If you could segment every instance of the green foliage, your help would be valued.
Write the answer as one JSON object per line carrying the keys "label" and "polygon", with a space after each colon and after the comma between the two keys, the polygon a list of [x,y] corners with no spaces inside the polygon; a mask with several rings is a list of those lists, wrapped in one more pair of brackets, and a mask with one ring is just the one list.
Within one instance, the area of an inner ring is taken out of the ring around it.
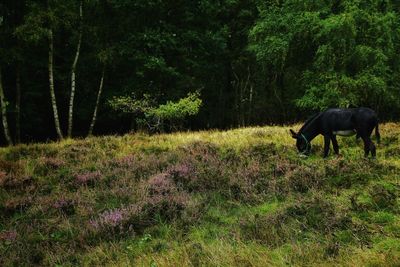
{"label": "green foliage", "polygon": [[285,73],[298,69],[301,75],[298,79],[300,85],[297,89],[304,92],[300,98],[294,99],[296,104],[301,108],[322,110],[331,107],[369,106],[378,109],[385,105],[398,107],[400,103],[396,98],[399,92],[399,81],[394,77],[399,74],[400,64],[398,51],[399,47],[400,34],[398,27],[400,20],[397,8],[391,1],[383,1],[377,0],[365,2],[355,1],[328,1],[311,4],[307,1],[288,0],[281,2],[272,2],[267,6],[260,4],[261,12],[261,18],[250,32],[251,42],[250,48],[256,55],[259,62],[272,68],[271,73]]}
{"label": "green foliage", "polygon": [[147,94],[144,95],[142,99],[136,99],[128,96],[114,97],[108,101],[109,105],[115,110],[124,113],[133,114],[137,116],[136,120],[139,125],[148,127],[150,131],[158,131],[162,130],[167,126],[174,130],[181,129],[183,125],[182,125],[185,119],[191,116],[197,115],[200,109],[202,102],[200,95],[197,91],[196,93],[189,93],[186,98],[182,98],[177,102],[167,101],[167,104],[162,104],[155,108],[155,101]]}
{"label": "green foliage", "polygon": [[158,107],[153,109],[146,113],[149,116],[154,116],[162,120],[168,120],[173,121],[182,120],[187,117],[197,115],[199,111],[202,101],[199,97],[201,95],[198,93],[189,93],[186,98],[182,98],[177,102],[168,101],[166,104],[163,104]]}
{"label": "green foliage", "polygon": [[142,99],[137,99],[132,97],[126,96],[114,97],[108,101],[108,103],[111,107],[113,109],[120,112],[125,113],[140,113],[138,112],[146,113],[153,109],[154,102],[148,94],[144,94]]}

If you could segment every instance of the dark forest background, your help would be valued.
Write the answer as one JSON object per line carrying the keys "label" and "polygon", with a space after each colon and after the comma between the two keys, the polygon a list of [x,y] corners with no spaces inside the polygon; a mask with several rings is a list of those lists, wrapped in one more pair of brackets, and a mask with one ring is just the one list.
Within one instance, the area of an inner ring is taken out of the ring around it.
{"label": "dark forest background", "polygon": [[140,97],[148,94],[159,104],[178,100],[193,92],[199,92],[203,104],[197,116],[185,121],[185,129],[225,128],[252,125],[291,123],[305,118],[313,112],[331,107],[346,107],[367,106],[376,110],[381,120],[398,120],[400,103],[400,0],[322,0],[318,1],[296,0],[134,0],[45,0],[2,0],[0,4],[0,65],[2,92],[2,120],[1,144],[7,144],[3,130],[5,116],[12,142],[30,142],[57,139],[57,135],[49,85],[50,53],[53,57],[54,88],[61,131],[67,136],[69,106],[73,71],[76,78],[72,136],[86,136],[91,122],[102,76],[104,80],[94,131],[95,135],[121,133],[135,130],[134,119],[136,113],[125,113],[112,108],[107,101],[120,96]]}

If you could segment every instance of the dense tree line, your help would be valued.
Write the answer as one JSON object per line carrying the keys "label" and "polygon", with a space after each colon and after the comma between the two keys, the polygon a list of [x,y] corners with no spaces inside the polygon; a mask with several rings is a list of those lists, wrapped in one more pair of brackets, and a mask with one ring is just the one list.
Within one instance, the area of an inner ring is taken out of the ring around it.
{"label": "dense tree line", "polygon": [[400,2],[392,0],[328,0],[315,1],[297,0],[199,0],[195,1],[171,0],[35,0],[4,0],[0,4],[0,92],[2,123],[2,143],[16,143],[92,134],[121,133],[137,128],[132,117],[138,114],[118,112],[108,102],[115,97],[150,95],[159,105],[185,97],[188,93],[199,92],[203,103],[198,115],[186,123],[186,128],[224,128],[255,124],[292,122],[303,118],[312,112],[330,107],[368,106],[377,110],[382,119],[396,120],[399,115],[400,71]]}

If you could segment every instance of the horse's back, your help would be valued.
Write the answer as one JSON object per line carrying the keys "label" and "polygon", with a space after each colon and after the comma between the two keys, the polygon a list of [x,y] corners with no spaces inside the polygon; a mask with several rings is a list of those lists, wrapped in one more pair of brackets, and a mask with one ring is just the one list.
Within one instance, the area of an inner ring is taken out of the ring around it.
{"label": "horse's back", "polygon": [[338,132],[356,129],[360,131],[367,129],[368,132],[375,127],[378,122],[378,118],[376,112],[369,108],[363,107],[358,108],[334,108],[328,109],[323,113],[321,117],[322,129],[323,132],[334,132],[338,135]]}
{"label": "horse's back", "polygon": [[378,118],[377,113],[373,110],[369,108],[363,107],[359,107],[361,108],[354,109],[353,115],[357,121],[361,121],[370,123],[374,124],[374,125],[378,123]]}
{"label": "horse's back", "polygon": [[361,107],[359,108],[355,108],[356,113],[367,115],[374,117],[377,117],[377,114],[373,109],[365,107]]}
{"label": "horse's back", "polygon": [[358,119],[365,119],[369,120],[378,118],[377,114],[373,109],[365,107],[361,107],[357,108],[332,108],[328,109],[323,113],[329,116],[333,116],[342,118],[342,119],[354,117]]}

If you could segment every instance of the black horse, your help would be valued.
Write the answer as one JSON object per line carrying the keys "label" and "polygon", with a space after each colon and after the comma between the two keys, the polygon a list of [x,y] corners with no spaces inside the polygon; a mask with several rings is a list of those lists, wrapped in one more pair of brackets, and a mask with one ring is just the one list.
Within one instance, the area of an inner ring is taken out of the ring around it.
{"label": "black horse", "polygon": [[377,140],[379,144],[380,136],[378,122],[378,118],[376,112],[368,108],[361,107],[359,108],[343,109],[337,108],[329,109],[323,112],[318,113],[309,118],[297,133],[292,130],[290,130],[292,137],[297,140],[296,145],[299,152],[306,154],[310,154],[311,146],[310,142],[318,135],[321,134],[324,136],[324,157],[327,157],[329,152],[330,141],[332,141],[334,150],[337,155],[339,154],[339,147],[337,142],[336,135],[349,136],[356,134],[356,138],[363,138],[365,155],[366,158],[371,151],[372,157],[376,157],[376,148],[370,137],[374,127]]}

